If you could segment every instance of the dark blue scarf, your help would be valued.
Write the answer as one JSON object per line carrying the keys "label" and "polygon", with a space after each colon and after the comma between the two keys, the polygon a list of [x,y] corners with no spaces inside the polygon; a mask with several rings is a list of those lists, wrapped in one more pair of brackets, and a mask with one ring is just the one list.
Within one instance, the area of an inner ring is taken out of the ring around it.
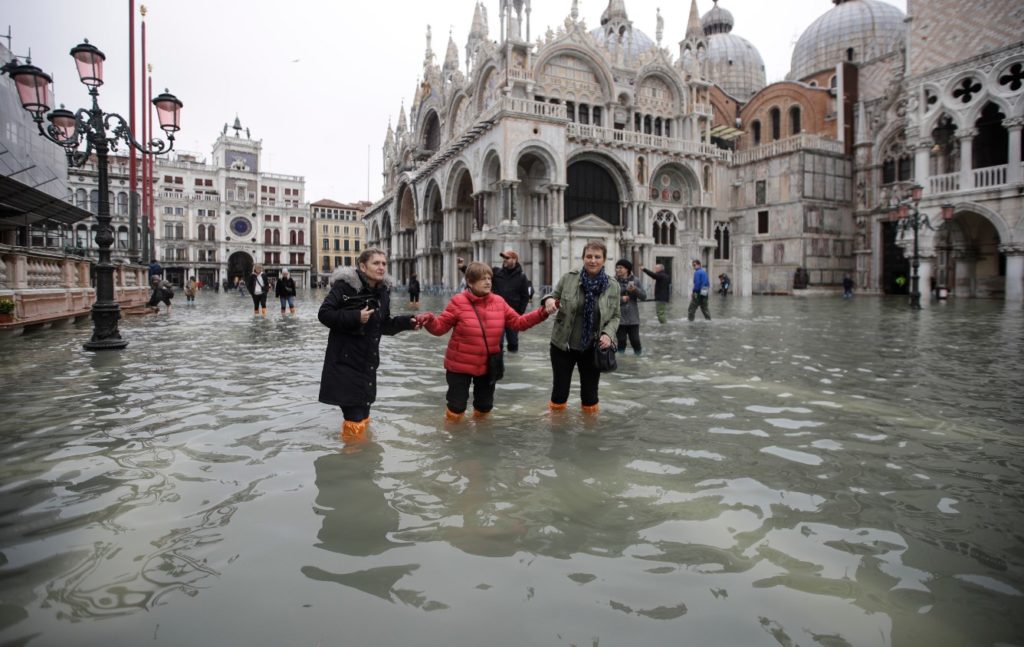
{"label": "dark blue scarf", "polygon": [[609,279],[602,266],[596,276],[591,277],[584,268],[580,273],[580,288],[584,295],[583,322],[580,342],[583,349],[587,349],[590,344],[590,337],[594,329],[595,317],[597,310],[597,297],[607,289],[609,284]]}

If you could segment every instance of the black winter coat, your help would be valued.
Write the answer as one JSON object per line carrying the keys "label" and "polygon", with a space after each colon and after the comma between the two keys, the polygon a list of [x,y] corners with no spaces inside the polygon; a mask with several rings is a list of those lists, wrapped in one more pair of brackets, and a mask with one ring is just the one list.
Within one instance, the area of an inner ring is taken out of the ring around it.
{"label": "black winter coat", "polygon": [[294,280],[290,276],[286,278],[282,277],[278,278],[276,285],[275,292],[275,297],[287,297],[296,295],[296,285]]}
{"label": "black winter coat", "polygon": [[503,297],[508,304],[519,314],[524,313],[532,295],[532,284],[523,271],[521,265],[517,264],[514,268],[508,269],[501,267],[492,268],[493,276],[493,292]]}
{"label": "black winter coat", "polygon": [[666,303],[670,301],[671,279],[669,275],[665,271],[658,272],[654,272],[646,268],[642,268],[644,273],[654,279],[655,283],[654,295],[655,301]]}
{"label": "black winter coat", "polygon": [[[391,317],[389,286],[382,283],[371,289],[362,273],[353,268],[339,268],[332,277],[332,288],[319,309],[318,320],[330,329],[322,372],[319,401],[327,404],[341,406],[370,406],[376,399],[376,371],[379,365],[379,343],[382,335],[392,335],[415,327],[411,316]],[[360,323],[361,303],[346,303],[346,298],[372,296],[378,301],[376,310],[365,324]]]}

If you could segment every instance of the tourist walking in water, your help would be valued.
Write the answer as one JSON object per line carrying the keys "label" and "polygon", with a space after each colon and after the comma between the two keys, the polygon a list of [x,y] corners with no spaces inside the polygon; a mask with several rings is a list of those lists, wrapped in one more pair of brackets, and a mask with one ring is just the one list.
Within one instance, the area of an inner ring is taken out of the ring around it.
{"label": "tourist walking in water", "polygon": [[671,288],[671,278],[666,271],[663,264],[658,263],[654,267],[654,272],[641,266],[640,268],[642,272],[653,279],[655,283],[654,292],[654,297],[656,304],[656,313],[659,323],[663,324],[667,323],[667,306],[670,300]]}
{"label": "tourist walking in water", "polygon": [[484,263],[471,262],[465,272],[466,290],[453,296],[440,316],[429,312],[417,316],[417,320],[429,333],[438,336],[453,330],[445,354],[444,364],[448,389],[446,396],[446,419],[452,423],[461,420],[468,406],[469,390],[472,383],[474,417],[484,417],[493,409],[496,381],[502,377],[489,370],[489,358],[493,355],[500,357],[499,341],[506,328],[518,332],[528,329],[547,319],[548,313],[541,307],[527,314],[520,314],[501,297],[493,292],[493,270]]}
{"label": "tourist walking in water", "polygon": [[701,267],[701,261],[695,259],[692,263],[694,269],[693,286],[691,294],[691,300],[688,311],[688,320],[692,322],[695,318],[696,309],[700,308],[706,320],[711,320],[708,304],[710,284],[707,272]]}
{"label": "tourist walking in water", "polygon": [[849,274],[845,274],[842,281],[843,293],[843,298],[853,298],[854,282],[852,278],[851,278]]}
{"label": "tourist walking in water", "polygon": [[281,315],[286,315],[286,307],[294,316],[295,310],[296,283],[290,275],[289,271],[286,267],[278,278],[275,289],[275,294],[279,298],[280,304]]}
{"label": "tourist walking in water", "polygon": [[410,306],[415,309],[419,308],[419,304],[421,287],[417,275],[414,271],[410,276],[408,283],[408,294]]}
{"label": "tourist walking in water", "polygon": [[543,297],[540,302],[549,315],[556,314],[551,336],[550,355],[553,382],[549,407],[553,410],[564,410],[567,405],[574,367],[579,371],[581,404],[584,412],[597,413],[599,406],[599,389],[600,373],[595,362],[595,346],[602,348],[614,347],[614,340],[620,321],[620,291],[617,284],[610,280],[604,269],[608,250],[602,241],[592,240],[587,243],[582,254],[583,268],[571,270],[561,277],[553,292]]}
{"label": "tourist walking in water", "polygon": [[344,441],[357,441],[363,438],[370,420],[370,408],[376,398],[376,374],[379,363],[379,346],[382,335],[392,335],[419,327],[417,322],[409,315],[392,317],[390,311],[390,279],[387,275],[386,253],[376,248],[367,248],[360,254],[356,267],[339,267],[332,274],[330,291],[319,308],[318,320],[330,330],[323,365],[319,395],[319,402],[340,407],[343,415],[341,434]]}
{"label": "tourist walking in water", "polygon": [[620,323],[617,329],[617,350],[621,353],[625,352],[627,337],[634,353],[639,356],[642,351],[639,332],[640,325],[639,302],[646,299],[646,292],[639,284],[632,272],[633,268],[631,261],[624,259],[619,259],[615,265],[616,280],[620,289]]}
{"label": "tourist walking in water", "polygon": [[263,270],[262,265],[256,264],[253,269],[246,282],[246,286],[253,302],[254,314],[266,316],[267,312],[267,298],[270,288],[269,280]]}
{"label": "tourist walking in water", "polygon": [[147,305],[154,313],[159,312],[159,305],[161,302],[165,304],[167,309],[167,315],[171,314],[172,299],[174,295],[172,284],[164,279],[159,275],[154,275],[151,279],[151,296]]}
{"label": "tourist walking in water", "polygon": [[[519,262],[518,253],[512,249],[507,249],[499,254],[502,260],[501,266],[492,267],[493,279],[493,287],[492,292],[500,296],[519,314],[523,314],[528,306],[533,294],[532,284],[525,274]],[[504,350],[506,341],[509,353],[517,353],[519,348],[518,333],[514,328],[506,328],[502,336],[499,340],[499,348]],[[458,268],[465,273],[466,267],[461,257],[458,261]]]}
{"label": "tourist walking in water", "polygon": [[195,297],[198,290],[198,285],[194,276],[189,278],[184,287],[184,293],[187,299],[186,304],[193,305],[195,301]]}

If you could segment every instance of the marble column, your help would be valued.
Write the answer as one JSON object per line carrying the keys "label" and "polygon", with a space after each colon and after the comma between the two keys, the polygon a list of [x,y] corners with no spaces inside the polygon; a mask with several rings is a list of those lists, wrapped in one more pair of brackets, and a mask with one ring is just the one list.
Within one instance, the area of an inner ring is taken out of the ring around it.
{"label": "marble column", "polygon": [[919,185],[924,188],[924,194],[927,195],[931,193],[930,178],[930,150],[932,145],[930,141],[922,141],[917,144],[914,149],[915,161],[915,182]]}
{"label": "marble column", "polygon": [[976,296],[976,271],[977,259],[975,255],[969,252],[962,252],[955,260],[956,267],[955,274],[956,278],[955,295],[960,298],[972,297]]}
{"label": "marble column", "polygon": [[1006,275],[1004,291],[1004,297],[1007,302],[1019,303],[1024,302],[1024,243],[999,245],[999,251],[1006,255]]}
{"label": "marble column", "polygon": [[1007,181],[1009,185],[1016,185],[1024,182],[1024,164],[1021,160],[1022,146],[1022,129],[1024,129],[1024,119],[1016,118],[1004,122],[1009,134],[1009,160],[1007,172]]}
{"label": "marble column", "polygon": [[960,142],[960,190],[963,191],[969,190],[974,188],[973,160],[973,139],[977,132],[975,129],[969,129],[959,136]]}

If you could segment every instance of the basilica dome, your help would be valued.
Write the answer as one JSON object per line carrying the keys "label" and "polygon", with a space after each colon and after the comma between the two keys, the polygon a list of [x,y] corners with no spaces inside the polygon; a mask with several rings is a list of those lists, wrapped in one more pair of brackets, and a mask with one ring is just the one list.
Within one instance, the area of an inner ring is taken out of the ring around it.
{"label": "basilica dome", "polygon": [[708,40],[707,71],[709,79],[733,97],[745,102],[767,84],[763,59],[757,49],[746,39],[731,33],[734,23],[732,13],[718,6],[717,0],[714,7],[704,15],[701,22]]}
{"label": "basilica dome", "polygon": [[618,50],[620,37],[625,48],[627,61],[634,59],[640,54],[655,48],[655,44],[653,40],[640,30],[631,27],[621,30],[621,34],[608,26],[596,28],[590,31],[591,36],[603,47],[609,51],[614,52]]}
{"label": "basilica dome", "polygon": [[906,33],[905,16],[900,9],[881,0],[832,0],[836,5],[810,25],[799,38],[792,55],[790,72],[787,78],[794,80],[802,80],[814,74],[833,67],[843,61],[862,63],[896,50],[902,43]]}

